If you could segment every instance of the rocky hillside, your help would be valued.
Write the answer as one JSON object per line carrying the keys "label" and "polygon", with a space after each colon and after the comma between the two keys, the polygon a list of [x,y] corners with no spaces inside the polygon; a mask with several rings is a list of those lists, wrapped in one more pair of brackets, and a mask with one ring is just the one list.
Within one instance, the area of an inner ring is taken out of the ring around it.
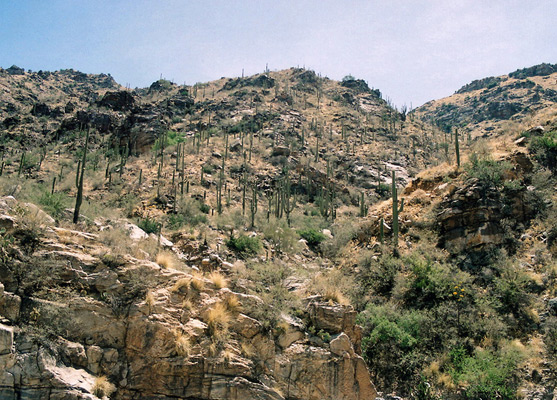
{"label": "rocky hillside", "polygon": [[[88,75],[73,71],[32,72],[13,67],[0,71],[0,124],[3,145],[0,172],[0,352],[0,398],[95,399],[363,399],[384,398],[441,399],[552,399],[557,382],[554,375],[557,346],[555,228],[557,122],[550,94],[554,66],[544,65],[469,84],[452,97],[428,104],[408,114],[394,109],[368,83],[348,76],[339,83],[300,68],[184,86],[162,79],[145,89],[122,88],[106,75]],[[532,105],[525,117],[525,107],[505,121],[488,111],[512,98],[513,102]],[[530,92],[516,83],[527,79],[543,87],[539,101],[532,103]],[[489,94],[467,112],[466,101],[487,90]],[[440,104],[453,101],[459,112],[443,115]],[[458,142],[447,126],[462,127]],[[494,94],[491,79],[504,89]],[[73,210],[80,196],[83,200],[78,213]]]}
{"label": "rocky hillside", "polygon": [[453,128],[458,128],[474,137],[500,134],[509,129],[509,123],[519,124],[524,122],[526,126],[545,123],[549,113],[553,113],[557,104],[557,65],[547,64],[541,64],[528,68],[520,69],[507,75],[476,80],[462,87],[449,97],[429,102],[415,110],[416,115],[423,119],[435,124],[445,130]]}

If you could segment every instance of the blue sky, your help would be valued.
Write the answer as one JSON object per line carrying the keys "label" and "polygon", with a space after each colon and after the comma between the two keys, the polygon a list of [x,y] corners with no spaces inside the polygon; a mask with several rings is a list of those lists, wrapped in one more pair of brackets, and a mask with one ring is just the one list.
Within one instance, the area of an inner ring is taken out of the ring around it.
{"label": "blue sky", "polygon": [[364,79],[373,87],[378,88],[397,105],[417,106],[427,101],[450,95],[462,85],[474,79],[503,74],[542,62],[557,63],[557,24],[553,21],[557,11],[557,0],[539,0],[532,2],[513,0],[311,0],[260,0],[256,1],[210,0],[199,1],[177,0],[0,0],[0,66],[6,68],[13,64],[36,71],[71,68],[90,73],[110,73],[120,84],[143,88],[161,76],[179,83],[192,83],[240,75],[243,67],[246,74],[262,72],[267,62],[271,70],[305,66],[333,79],[339,79],[348,74]]}

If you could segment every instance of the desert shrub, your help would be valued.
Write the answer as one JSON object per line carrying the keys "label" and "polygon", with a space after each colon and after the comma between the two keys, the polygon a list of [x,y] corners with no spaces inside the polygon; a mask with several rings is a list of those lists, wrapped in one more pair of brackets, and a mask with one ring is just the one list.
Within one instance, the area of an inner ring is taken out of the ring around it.
{"label": "desert shrub", "polygon": [[137,225],[140,228],[148,234],[153,233],[158,233],[161,225],[160,224],[157,220],[150,218],[144,218],[139,220]]}
{"label": "desert shrub", "polygon": [[408,384],[417,379],[418,372],[425,362],[430,351],[427,347],[428,343],[425,339],[429,323],[427,313],[415,310],[411,311],[398,309],[388,303],[387,305],[369,305],[364,312],[359,315],[358,322],[364,329],[364,336],[362,342],[362,350],[373,378],[385,390],[390,390]]}
{"label": "desert shrub", "polygon": [[64,211],[68,204],[68,200],[67,196],[63,193],[58,192],[53,194],[45,190],[39,198],[38,202],[47,213],[56,219],[60,219],[63,215]]}
{"label": "desert shrub", "polygon": [[465,171],[469,177],[477,179],[482,188],[486,190],[491,189],[497,189],[502,186],[503,182],[504,173],[512,168],[509,162],[495,160],[489,155],[481,155],[475,152],[470,155],[468,163],[465,166]]}
{"label": "desert shrub", "polygon": [[435,262],[428,258],[414,254],[404,259],[404,262],[411,272],[397,281],[395,292],[396,297],[401,298],[407,305],[417,308],[430,308],[444,301],[452,299],[455,286],[459,286],[470,280],[470,276],[451,265]]}
{"label": "desert shrub", "polygon": [[514,343],[510,343],[503,346],[498,350],[491,350],[478,348],[471,357],[460,354],[453,361],[457,361],[458,367],[453,370],[453,374],[455,381],[465,386],[464,395],[465,399],[484,399],[488,400],[503,399],[509,400],[516,399],[516,393],[519,381],[516,368],[525,356],[524,351]]}
{"label": "desert shrub", "polygon": [[287,221],[281,219],[271,218],[263,228],[263,233],[265,237],[272,245],[274,249],[278,252],[293,253],[297,251],[299,247],[297,234],[293,229],[288,226]]}
{"label": "desert shrub", "polygon": [[210,281],[215,285],[215,288],[220,289],[225,288],[227,285],[227,280],[223,274],[217,271],[213,271],[209,276]]}
{"label": "desert shrub", "polygon": [[225,337],[228,330],[229,324],[231,319],[231,315],[224,303],[218,302],[207,312],[206,321],[208,328],[208,332],[212,337],[217,339],[221,339]]}
{"label": "desert shrub", "polygon": [[546,348],[547,353],[552,356],[555,361],[555,355],[557,355],[557,317],[550,316],[545,322],[543,331],[544,333],[544,341]]}
{"label": "desert shrub", "polygon": [[532,138],[529,148],[534,153],[536,158],[538,162],[548,168],[553,172],[557,171],[557,130],[546,132],[543,136]]}
{"label": "desert shrub", "polygon": [[382,295],[389,295],[394,287],[397,274],[403,269],[404,264],[402,259],[394,257],[390,254],[383,254],[378,260],[372,256],[365,256],[359,261],[358,265],[360,268],[360,282],[367,293],[370,289],[373,294]]}
{"label": "desert shrub", "polygon": [[258,296],[263,300],[263,303],[253,302],[245,304],[243,308],[243,312],[261,322],[265,330],[270,330],[274,329],[280,317],[281,311],[290,314],[295,314],[301,307],[301,302],[297,294],[288,290],[284,283],[286,279],[291,275],[290,267],[286,264],[280,262],[248,263],[246,268],[239,276],[255,283],[249,292]]}
{"label": "desert shrub", "polygon": [[238,253],[242,256],[250,256],[256,254],[261,248],[261,242],[258,237],[250,237],[245,235],[241,235],[237,236],[231,235],[225,242],[228,248]]}
{"label": "desert shrub", "polygon": [[156,263],[160,265],[163,268],[169,269],[170,268],[175,269],[178,263],[178,260],[176,256],[173,252],[169,251],[161,251],[161,252],[157,254],[156,261]]}
{"label": "desert shrub", "polygon": [[500,314],[504,315],[509,319],[508,324],[513,327],[515,333],[528,332],[537,327],[537,317],[530,312],[533,296],[529,289],[531,282],[531,278],[519,267],[513,264],[504,266],[500,276],[496,277],[494,281],[494,285],[492,294],[494,298],[494,305]]}
{"label": "desert shrub", "polygon": [[193,199],[184,199],[179,201],[177,207],[177,213],[168,215],[168,226],[173,229],[179,229],[185,225],[188,225],[194,227],[202,223],[207,223],[207,218],[205,214],[208,213],[201,210],[202,205],[200,202]]}
{"label": "desert shrub", "polygon": [[310,247],[315,248],[319,246],[326,238],[324,234],[319,231],[315,229],[309,228],[310,229],[297,230],[298,235],[307,241],[307,243]]}
{"label": "desert shrub", "polygon": [[326,240],[321,243],[321,249],[324,255],[328,257],[333,257],[337,256],[340,252],[354,237],[358,227],[351,221],[347,221],[343,223],[339,223],[332,226],[332,231],[333,237]]}

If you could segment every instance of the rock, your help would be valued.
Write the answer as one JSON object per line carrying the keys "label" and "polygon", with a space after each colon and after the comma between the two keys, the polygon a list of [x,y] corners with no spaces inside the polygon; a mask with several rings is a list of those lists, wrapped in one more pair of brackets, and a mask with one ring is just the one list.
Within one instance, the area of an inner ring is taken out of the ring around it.
{"label": "rock", "polygon": [[137,240],[146,239],[150,236],[148,234],[136,225],[131,223],[127,223],[123,225],[125,229],[128,230],[129,237],[133,240]]}
{"label": "rock", "polygon": [[290,150],[288,147],[284,146],[275,146],[272,151],[272,156],[282,156],[289,157],[290,155]]}
{"label": "rock", "polygon": [[298,344],[293,344],[277,357],[276,366],[274,376],[280,388],[287,391],[289,398],[309,400],[337,399],[352,400],[360,400],[375,399],[376,391],[369,379],[369,373],[362,358],[358,356],[350,357],[348,353],[341,357],[331,358],[331,353],[323,348]]}
{"label": "rock", "polygon": [[240,139],[236,139],[232,141],[229,146],[230,151],[237,152],[241,150],[242,148],[241,140]]}
{"label": "rock", "polygon": [[103,350],[98,346],[93,345],[88,347],[86,361],[87,359],[87,368],[91,371],[96,374],[99,372],[100,365],[103,355]]}
{"label": "rock", "polygon": [[319,331],[321,329],[331,334],[338,334],[343,332],[349,337],[355,348],[357,353],[360,354],[361,332],[361,328],[355,325],[355,321],[357,313],[352,306],[338,305],[332,305],[315,301],[310,301],[307,308],[310,320],[313,326]]}
{"label": "rock", "polygon": [[252,338],[256,335],[261,332],[262,328],[260,322],[248,316],[240,313],[232,325],[232,329],[240,334],[244,337],[248,339]]}
{"label": "rock", "polygon": [[352,356],[354,356],[354,351],[351,342],[349,338],[345,333],[341,333],[332,339],[330,343],[330,349],[333,354],[341,356],[345,353],[349,353]]}
{"label": "rock", "polygon": [[62,360],[66,365],[72,365],[82,367],[88,367],[88,359],[83,345],[79,343],[73,342],[60,338],[58,341],[59,348],[59,352]]}
{"label": "rock", "polygon": [[128,110],[132,108],[135,104],[135,99],[132,93],[128,91],[108,91],[102,98],[98,103],[99,106],[109,108],[113,110],[120,111]]}
{"label": "rock", "polygon": [[548,308],[550,313],[554,315],[557,315],[557,297],[553,298],[548,301]]}
{"label": "rock", "polygon": [[166,238],[161,234],[162,235],[157,235],[153,233],[152,233],[148,235],[148,236],[157,241],[160,242],[160,245],[165,248],[171,248],[174,246],[173,242],[172,242]]}
{"label": "rock", "polygon": [[42,225],[55,225],[55,220],[49,215],[37,206],[31,203],[24,203],[23,206],[25,207],[28,214],[30,216]]}
{"label": "rock", "polygon": [[0,299],[0,315],[6,318],[12,322],[16,322],[19,320],[21,305],[21,298],[17,295],[8,292],[4,292]]}
{"label": "rock", "polygon": [[215,150],[212,154],[212,157],[219,159],[223,158],[222,157],[222,154],[216,151]]}
{"label": "rock", "polygon": [[333,236],[330,230],[328,229],[323,229],[322,232],[326,237],[332,239],[333,237]]}
{"label": "rock", "polygon": [[0,355],[9,354],[13,352],[13,338],[14,340],[13,328],[0,324]]}
{"label": "rock", "polygon": [[528,139],[525,137],[521,137],[514,141],[514,143],[515,145],[520,146],[522,147],[527,145],[528,143]]}

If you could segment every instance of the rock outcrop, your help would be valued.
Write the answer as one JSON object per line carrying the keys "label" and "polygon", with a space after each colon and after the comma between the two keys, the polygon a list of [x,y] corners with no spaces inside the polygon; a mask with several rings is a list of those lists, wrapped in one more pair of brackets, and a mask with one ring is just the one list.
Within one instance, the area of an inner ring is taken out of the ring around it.
{"label": "rock outcrop", "polygon": [[[19,277],[0,287],[0,314],[4,321],[0,325],[0,398],[5,399],[93,399],[113,392],[103,388],[103,381],[114,387],[113,399],[222,399],[238,400],[263,399],[274,400],[291,399],[320,400],[324,399],[363,400],[374,399],[376,394],[364,361],[360,355],[361,329],[354,324],[356,313],[352,307],[322,302],[319,297],[308,298],[299,318],[282,313],[276,327],[269,328],[249,314],[264,303],[258,297],[217,287],[211,280],[195,275],[192,267],[185,270],[165,269],[153,262],[124,255],[116,262],[96,233],[75,231],[44,224],[37,233],[40,242],[33,248],[10,254],[10,260],[0,266],[2,278],[14,273]],[[12,198],[2,198],[0,208],[10,232],[24,228],[26,223],[10,211],[19,204]],[[222,322],[216,324],[210,312],[220,309]],[[153,239],[136,234],[131,242]],[[125,221],[120,221],[122,232],[128,232]],[[239,305],[229,308],[222,307],[235,302]],[[212,268],[226,264],[222,260]]]}

